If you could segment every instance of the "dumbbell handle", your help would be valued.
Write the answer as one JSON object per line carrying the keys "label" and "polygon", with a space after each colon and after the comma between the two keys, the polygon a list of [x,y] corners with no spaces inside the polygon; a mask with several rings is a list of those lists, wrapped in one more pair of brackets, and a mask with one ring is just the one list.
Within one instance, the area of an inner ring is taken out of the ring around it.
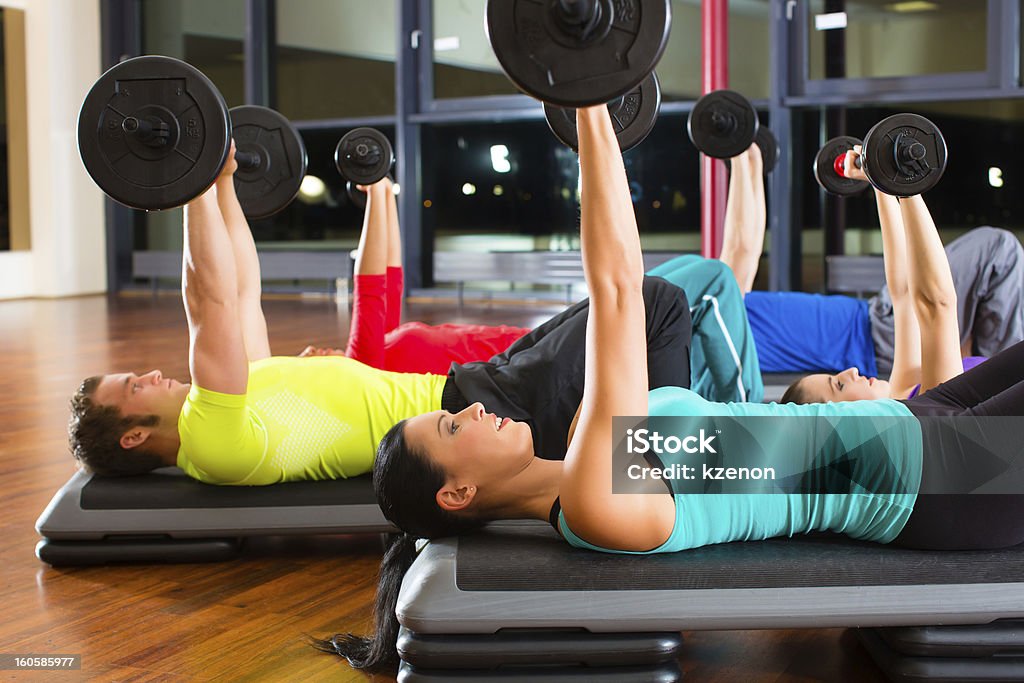
{"label": "dumbbell handle", "polygon": [[139,118],[131,115],[123,119],[121,126],[125,133],[136,138],[143,143],[152,147],[162,147],[166,145],[170,137],[170,129],[167,123],[157,119]]}
{"label": "dumbbell handle", "polygon": [[557,21],[564,27],[576,34],[579,39],[585,41],[590,38],[602,15],[601,8],[598,0],[556,0],[556,12]]}
{"label": "dumbbell handle", "polygon": [[[848,177],[845,173],[845,162],[846,152],[837,156],[834,161],[834,169],[837,174],[842,177]],[[863,167],[862,157],[858,156],[855,160],[855,166],[859,169]]]}
{"label": "dumbbell handle", "polygon": [[908,163],[919,162],[925,159],[927,151],[924,145],[918,141],[911,138],[910,140],[899,139],[896,147],[897,163]]}
{"label": "dumbbell handle", "polygon": [[578,24],[586,24],[592,19],[597,7],[597,0],[558,0],[559,9],[566,20]]}
{"label": "dumbbell handle", "polygon": [[373,166],[379,163],[382,156],[382,151],[377,145],[364,143],[361,142],[355,146],[354,153],[347,154],[346,158],[352,162],[361,166]]}
{"label": "dumbbell handle", "polygon": [[247,170],[258,168],[261,164],[262,159],[259,153],[254,152],[236,151],[235,158],[240,169]]}

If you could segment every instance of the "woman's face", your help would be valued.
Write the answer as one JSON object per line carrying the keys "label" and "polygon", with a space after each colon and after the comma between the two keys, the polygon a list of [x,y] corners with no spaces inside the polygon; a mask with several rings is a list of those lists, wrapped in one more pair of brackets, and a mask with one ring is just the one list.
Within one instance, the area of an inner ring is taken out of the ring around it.
{"label": "woman's face", "polygon": [[890,386],[887,381],[861,376],[856,367],[852,367],[835,374],[817,374],[806,377],[802,382],[802,387],[815,403],[881,399],[889,398]]}
{"label": "woman's face", "polygon": [[407,419],[404,438],[410,447],[426,454],[427,458],[448,473],[449,483],[466,484],[481,488],[505,480],[521,471],[530,464],[534,456],[532,434],[528,424],[514,421],[485,412],[483,404],[475,403],[455,414],[440,410]]}

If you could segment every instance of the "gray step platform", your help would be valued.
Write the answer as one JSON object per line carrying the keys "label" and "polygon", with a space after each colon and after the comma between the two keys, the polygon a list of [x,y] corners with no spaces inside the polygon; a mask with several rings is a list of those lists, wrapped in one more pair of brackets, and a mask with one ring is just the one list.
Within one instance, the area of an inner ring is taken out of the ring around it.
{"label": "gray step platform", "polygon": [[240,553],[241,539],[163,539],[124,539],[105,541],[54,541],[43,539],[37,543],[35,552],[39,559],[53,566],[85,566],[118,563],[190,563],[223,561],[235,558]]}
{"label": "gray step platform", "polygon": [[979,624],[1005,618],[1024,618],[1024,546],[1000,551],[931,552],[906,550],[828,536],[811,536],[712,546],[686,552],[651,556],[627,556],[589,552],[568,547],[547,525],[499,529],[461,538],[428,543],[405,577],[396,609],[401,625],[419,634],[475,634],[514,628],[579,628],[598,633],[669,632],[685,630]]}
{"label": "gray step platform", "polygon": [[987,624],[973,625],[901,627],[875,629],[875,633],[895,652],[905,655],[916,656],[976,658],[981,657],[1024,657],[1024,620],[1006,619]]}
{"label": "gray step platform", "polygon": [[57,564],[88,564],[123,561],[153,561],[162,548],[167,553],[158,561],[196,561],[200,559],[222,559],[229,556],[227,544],[242,537],[293,534],[381,533],[395,531],[377,506],[369,475],[344,480],[288,483],[262,487],[211,486],[197,482],[174,467],[139,476],[110,478],[95,477],[80,470],[58,491],[37,521],[36,528],[44,540],[36,551],[42,560]]}
{"label": "gray step platform", "polygon": [[582,667],[550,668],[545,667],[484,670],[424,670],[402,663],[397,679],[398,683],[444,683],[450,681],[461,683],[490,683],[496,681],[529,681],[533,683],[673,683],[682,680],[682,674],[675,663],[646,666],[622,667]]}
{"label": "gray step platform", "polygon": [[888,679],[897,683],[917,683],[925,681],[943,683],[990,682],[997,681],[1018,682],[1024,680],[1024,657],[1014,656],[969,657],[913,656],[894,651],[874,629],[864,629],[858,632],[861,641],[875,662],[885,673]]}
{"label": "gray step platform", "polygon": [[683,640],[680,633],[593,634],[587,631],[557,631],[531,630],[502,631],[492,634],[456,635],[419,635],[402,628],[397,643],[398,653],[404,662],[419,669],[492,669],[502,667],[576,666],[601,667],[634,665],[643,666],[673,661]]}
{"label": "gray step platform", "polygon": [[[1005,550],[945,552],[907,550],[824,535],[718,545],[680,553],[645,556],[602,554],[571,548],[545,524],[491,529],[479,534],[431,542],[424,547],[404,579],[397,606],[399,623],[422,639],[450,640],[443,652],[448,662],[465,656],[468,666],[478,660],[480,640],[505,630],[528,629],[540,639],[547,629],[555,639],[566,629],[585,630],[597,635],[698,630],[827,627],[887,627],[938,624],[988,624],[998,619],[1020,620],[1024,614],[1024,546]],[[872,629],[862,629],[871,653],[894,680],[1024,680],[1024,657],[909,657],[892,651]],[[406,662],[409,681],[456,680],[452,668],[430,668],[428,660],[415,667]],[[499,680],[508,673],[496,668],[490,672],[476,670],[468,680]],[[579,668],[565,667],[560,674],[580,676]],[[971,638],[970,631],[960,628],[961,641]]]}

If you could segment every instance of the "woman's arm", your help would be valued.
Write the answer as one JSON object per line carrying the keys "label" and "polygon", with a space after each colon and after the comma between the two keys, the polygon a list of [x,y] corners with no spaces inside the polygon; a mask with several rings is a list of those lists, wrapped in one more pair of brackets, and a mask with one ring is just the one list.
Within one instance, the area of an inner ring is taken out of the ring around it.
{"label": "woman's arm", "polygon": [[401,312],[404,296],[404,279],[402,269],[402,247],[397,202],[393,184],[389,178],[385,178],[383,182],[387,188],[386,196],[388,235],[386,294],[385,334],[395,329],[401,323]]}
{"label": "woman's arm", "polygon": [[723,242],[720,260],[730,266],[743,294],[751,291],[763,249],[764,235],[766,224],[766,212],[763,182],[763,160],[758,147],[753,144],[745,151],[731,160],[731,171],[724,222]]}
{"label": "woman's arm", "polygon": [[386,328],[386,271],[388,254],[387,195],[391,188],[385,179],[366,188],[367,201],[355,266],[354,300],[348,340],[345,355],[373,367],[383,369],[385,362],[384,348]]}
{"label": "woman's arm", "polygon": [[390,186],[386,179],[366,188],[367,201],[355,265],[355,275],[371,275],[384,274],[388,264],[389,246],[387,196]]}
{"label": "woman's arm", "polygon": [[957,297],[947,257],[932,218],[922,197],[918,195],[898,200],[905,228],[908,256],[908,279],[915,312],[920,328],[921,362],[921,393],[963,373],[957,313]]}
{"label": "woman's arm", "polygon": [[875,190],[883,244],[883,256],[886,280],[893,306],[894,326],[894,348],[893,365],[890,377],[890,397],[904,399],[921,379],[921,333],[909,289],[907,243],[898,199]]}
{"label": "woman's arm", "polygon": [[388,235],[387,267],[402,268],[402,248],[396,196],[394,192],[394,186],[388,177],[380,182],[387,188],[386,200]]}
{"label": "woman's arm", "polygon": [[[921,379],[921,335],[909,288],[907,244],[899,200],[875,189],[875,195],[882,237],[885,277],[893,307],[894,323],[894,348],[893,367],[890,376],[890,398],[905,398]],[[858,146],[847,153],[844,163],[846,177],[867,181],[867,177],[863,170],[855,165],[862,149]]]}
{"label": "woman's arm", "polygon": [[647,550],[662,544],[671,533],[674,520],[673,500],[666,495],[613,494],[612,416],[647,415],[646,321],[642,293],[643,265],[637,228],[621,155],[606,107],[602,106],[577,110],[581,183],[581,248],[584,271],[591,296],[586,335],[586,364],[584,390],[576,433],[568,450],[559,496],[566,521],[577,535],[595,544],[614,549]]}

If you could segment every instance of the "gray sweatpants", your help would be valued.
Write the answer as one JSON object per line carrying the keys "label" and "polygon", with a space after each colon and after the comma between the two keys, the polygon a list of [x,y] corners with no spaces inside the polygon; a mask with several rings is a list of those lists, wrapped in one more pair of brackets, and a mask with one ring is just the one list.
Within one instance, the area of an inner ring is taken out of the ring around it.
{"label": "gray sweatpants", "polygon": [[[972,354],[989,357],[1024,338],[1024,249],[1018,239],[1008,231],[983,225],[970,231],[945,246],[956,291],[961,344],[969,337],[973,337]],[[879,374],[891,373],[894,351],[894,323],[892,303],[886,286],[869,301],[869,316]]]}

